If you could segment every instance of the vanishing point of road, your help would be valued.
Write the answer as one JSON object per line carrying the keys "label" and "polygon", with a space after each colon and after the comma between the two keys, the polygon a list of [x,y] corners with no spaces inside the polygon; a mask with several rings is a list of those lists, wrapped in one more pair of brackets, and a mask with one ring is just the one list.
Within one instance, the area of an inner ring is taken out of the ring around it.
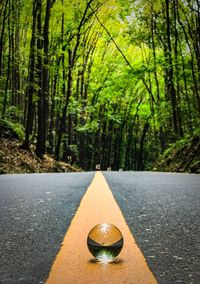
{"label": "vanishing point of road", "polygon": [[[196,175],[168,173],[136,172],[102,172],[132,234],[147,263],[150,270],[158,283],[169,284],[173,283],[194,284],[200,284],[200,176]],[[48,277],[57,256],[62,250],[63,239],[77,211],[78,207],[94,177],[95,173],[90,172],[86,173],[44,174],[14,175],[0,175],[0,284],[28,284],[45,283]],[[123,262],[115,271],[121,270],[123,274]],[[110,212],[111,219],[115,220],[115,212]],[[95,208],[92,213],[95,223]],[[80,263],[73,263],[78,268]],[[132,279],[129,283],[137,283]],[[126,266],[126,256],[123,261]],[[80,284],[75,279],[74,283]],[[96,201],[98,205],[98,195]],[[81,260],[81,250],[79,254]]]}

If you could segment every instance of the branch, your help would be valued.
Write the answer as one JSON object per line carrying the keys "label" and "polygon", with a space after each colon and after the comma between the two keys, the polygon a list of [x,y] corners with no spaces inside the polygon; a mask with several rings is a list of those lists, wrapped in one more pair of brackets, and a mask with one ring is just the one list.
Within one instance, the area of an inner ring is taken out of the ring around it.
{"label": "branch", "polygon": [[[135,72],[135,70],[134,69],[127,58],[114,39],[111,34],[106,27],[101,21],[91,6],[90,5],[90,9],[94,12],[96,18],[99,23],[103,28],[109,36],[112,41],[117,49],[120,53],[124,59],[127,64],[133,72],[134,74]],[[151,95],[154,102],[156,105],[156,102],[150,89],[147,84],[143,78],[141,78],[141,79],[148,91]]]}
{"label": "branch", "polygon": [[110,38],[113,42],[117,49],[121,54],[124,59],[129,67],[130,67],[133,72],[134,72],[134,70],[130,63],[120,48],[117,44],[116,42],[108,30],[105,26],[101,21],[91,6],[90,5],[90,9],[95,13],[95,16],[97,20],[109,36]]}

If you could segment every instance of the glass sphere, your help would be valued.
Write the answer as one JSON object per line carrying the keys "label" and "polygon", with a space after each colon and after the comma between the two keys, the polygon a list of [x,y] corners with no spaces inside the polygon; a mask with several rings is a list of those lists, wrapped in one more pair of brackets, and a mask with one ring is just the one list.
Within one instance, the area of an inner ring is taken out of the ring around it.
{"label": "glass sphere", "polygon": [[88,248],[91,253],[96,259],[97,261],[104,262],[112,262],[118,255],[122,249],[123,245],[123,237],[119,229],[115,226],[111,224],[107,223],[104,223],[94,226],[88,235],[87,242]]}

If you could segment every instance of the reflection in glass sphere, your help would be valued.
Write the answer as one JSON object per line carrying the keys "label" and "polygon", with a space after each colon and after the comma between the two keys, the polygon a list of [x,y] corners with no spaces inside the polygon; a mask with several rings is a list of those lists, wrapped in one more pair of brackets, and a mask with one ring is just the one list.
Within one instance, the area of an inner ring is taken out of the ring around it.
{"label": "reflection in glass sphere", "polygon": [[88,236],[87,241],[88,248],[91,253],[96,259],[96,260],[104,263],[111,262],[115,259],[115,258],[120,252],[123,246],[123,237],[119,229],[115,226],[111,224],[107,223],[103,223],[97,225],[93,227]]}

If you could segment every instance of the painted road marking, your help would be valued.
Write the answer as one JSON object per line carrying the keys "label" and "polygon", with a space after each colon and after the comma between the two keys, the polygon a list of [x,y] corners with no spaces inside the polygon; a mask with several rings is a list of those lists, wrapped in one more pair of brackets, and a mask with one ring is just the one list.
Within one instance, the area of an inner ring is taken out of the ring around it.
{"label": "painted road marking", "polygon": [[[137,246],[133,237],[117,204],[101,172],[96,172],[94,179],[85,194],[66,234],[60,250],[55,260],[48,278],[46,284],[119,284],[123,283],[128,284],[137,284],[141,283],[146,284],[152,284],[157,282],[149,268],[140,250]],[[119,261],[115,263],[103,264],[91,261],[93,257],[90,253],[87,247],[87,237],[89,232],[93,226],[99,223],[107,223],[105,222],[115,224],[122,232],[124,239],[124,246],[119,256]]]}

